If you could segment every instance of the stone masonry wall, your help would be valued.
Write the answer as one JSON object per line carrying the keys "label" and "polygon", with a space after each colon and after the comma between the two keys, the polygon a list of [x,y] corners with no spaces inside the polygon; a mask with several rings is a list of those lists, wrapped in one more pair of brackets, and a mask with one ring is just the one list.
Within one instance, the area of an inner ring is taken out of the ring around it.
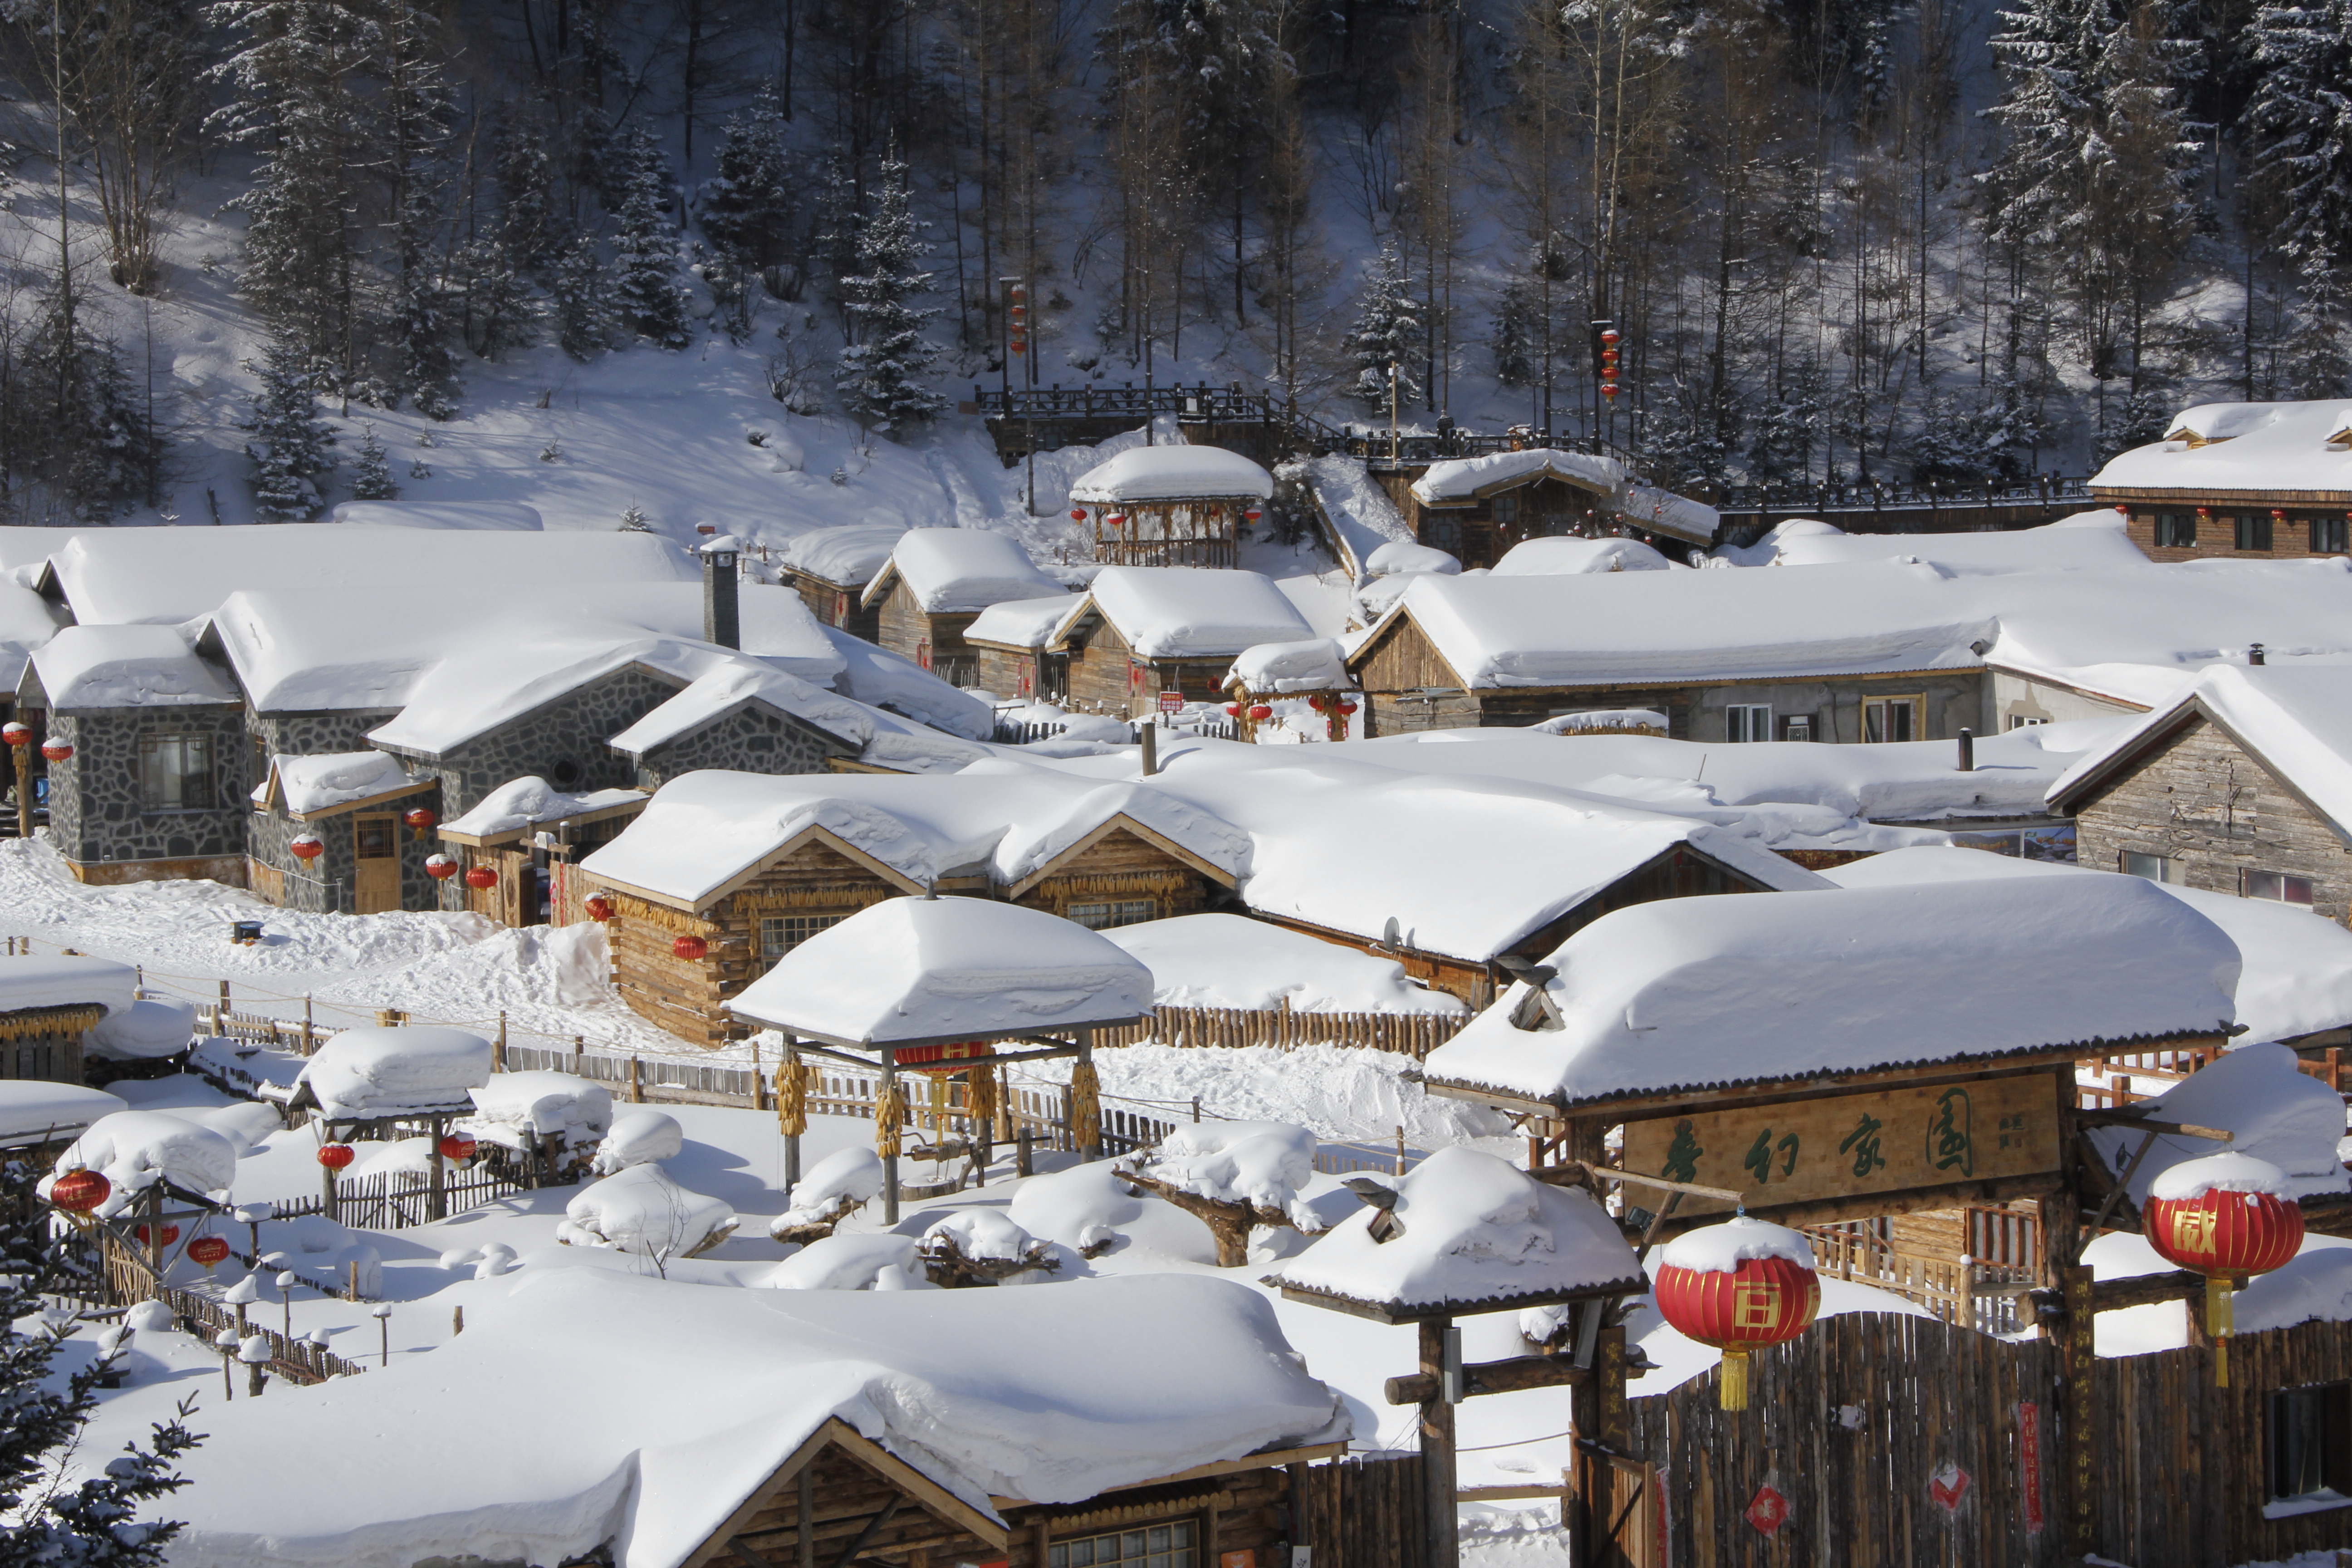
{"label": "stone masonry wall", "polygon": [[748,705],[686,736],[651,751],[639,760],[637,783],[656,787],[685,773],[703,769],[723,769],[772,774],[824,773],[829,757],[856,755],[855,747],[809,724],[761,706]]}
{"label": "stone masonry wall", "polygon": [[568,793],[633,785],[636,780],[631,760],[612,751],[608,741],[677,693],[681,684],[633,666],[617,670],[525,717],[427,761],[430,769],[440,775],[446,821],[465,814],[498,787],[519,777],[537,775]]}
{"label": "stone masonry wall", "polygon": [[[51,838],[67,858],[81,865],[184,860],[246,854],[247,796],[254,786],[242,707],[223,705],[51,712],[48,736],[74,746],[72,758],[48,765]],[[213,742],[214,805],[207,809],[149,812],[141,795],[140,750],[143,736],[201,734]]]}

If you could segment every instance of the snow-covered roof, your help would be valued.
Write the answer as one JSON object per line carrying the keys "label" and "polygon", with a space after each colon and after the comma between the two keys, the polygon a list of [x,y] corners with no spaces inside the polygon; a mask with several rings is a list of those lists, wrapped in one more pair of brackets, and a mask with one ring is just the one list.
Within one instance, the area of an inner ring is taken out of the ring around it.
{"label": "snow-covered roof", "polygon": [[984,529],[924,528],[908,531],[897,542],[887,567],[871,580],[863,597],[869,604],[880,601],[894,580],[904,583],[921,612],[932,614],[979,611],[1002,601],[1031,599],[1066,592],[1062,584],[1042,573],[1022,545],[1012,536]]}
{"label": "snow-covered roof", "polygon": [[1398,1227],[1376,1240],[1372,1222],[1381,1211],[1367,1205],[1281,1265],[1267,1281],[1290,1293],[1373,1308],[1396,1320],[1498,1310],[1559,1300],[1618,1287],[1641,1289],[1642,1265],[1609,1215],[1585,1192],[1542,1184],[1493,1154],[1457,1145],[1438,1150],[1408,1173],[1386,1183],[1398,1195],[1389,1213]]}
{"label": "snow-covered roof", "polygon": [[674,545],[654,535],[299,525],[226,528],[131,528],[79,533],[51,557],[56,582],[81,624],[131,623],[180,624],[208,614],[239,591],[323,595],[365,595],[387,617],[436,599],[457,598],[478,617],[484,614],[477,595],[457,593],[453,584],[513,584],[518,592],[540,595],[592,584],[644,584],[699,580],[699,567]]}
{"label": "snow-covered roof", "polygon": [[0,577],[0,695],[13,695],[18,689],[32,653],[53,637],[62,623],[62,613],[25,583]]}
{"label": "snow-covered roof", "polygon": [[1620,506],[1620,515],[1630,523],[1654,531],[1673,534],[1702,546],[1712,545],[1722,524],[1719,511],[1713,506],[1655,486],[1629,484]]}
{"label": "snow-covered roof", "polygon": [[2129,539],[2124,516],[2109,508],[2078,513],[2050,524],[2011,531],[1900,534],[1790,533],[1778,542],[1775,559],[1779,565],[1842,565],[1874,561],[1923,562],[1955,575],[2137,567],[2148,560]]}
{"label": "snow-covered roof", "polygon": [[127,1110],[127,1102],[115,1094],[79,1086],[31,1079],[0,1079],[0,1144],[13,1145],[31,1142],[49,1142],[54,1134],[77,1133],[107,1115]]}
{"label": "snow-covered roof", "polygon": [[862,587],[889,562],[894,546],[908,530],[900,524],[860,524],[809,530],[793,537],[782,547],[777,558],[782,567],[843,587]]}
{"label": "snow-covered roof", "polygon": [[1411,487],[1414,497],[1426,506],[1467,506],[1496,492],[1550,476],[1581,488],[1616,496],[1625,489],[1627,478],[1623,468],[1612,458],[1547,448],[1531,448],[1435,463]]}
{"label": "snow-covered roof", "polygon": [[87,1054],[113,1060],[151,1061],[176,1055],[188,1049],[194,1035],[195,1005],[183,998],[159,995],[141,998],[121,1011],[110,1015],[89,1031],[85,1040]]}
{"label": "snow-covered roof", "polygon": [[990,900],[957,898],[895,898],[869,907],[812,937],[785,955],[727,1006],[735,1016],[805,1037],[865,1047],[953,1039],[992,1039],[1129,1022],[1151,1012],[1152,978],[1149,970],[1094,931],[1043,911]]}
{"label": "snow-covered roof", "polygon": [[2151,742],[2193,713],[2203,714],[2228,731],[2325,817],[2339,837],[2352,842],[2352,669],[2339,666],[2283,667],[2215,664],[2204,669],[2177,699],[2126,729],[2106,745],[2084,756],[2049,787],[2048,800],[2071,810],[2120,767],[2126,766]]}
{"label": "snow-covered roof", "polygon": [[303,756],[279,754],[271,757],[271,776],[256,792],[257,799],[274,799],[288,814],[299,816],[402,791],[421,781],[412,780],[396,758],[383,751],[370,751]]}
{"label": "snow-covered roof", "polygon": [[1053,596],[1005,601],[988,606],[963,632],[964,640],[1020,648],[1040,648],[1047,645],[1076,600],[1066,593]]}
{"label": "snow-covered roof", "polygon": [[953,874],[985,874],[1002,887],[1017,885],[1122,815],[1226,878],[1247,865],[1247,836],[1207,812],[1141,783],[1099,783],[1019,763],[991,760],[952,774],[837,774],[768,775],[720,771],[692,772],[665,785],[625,832],[581,861],[581,872],[685,908],[703,907],[812,829],[871,861],[912,890]]}
{"label": "snow-covered roof", "polygon": [[1359,580],[1372,572],[1371,558],[1389,544],[1400,543],[1420,548],[1391,496],[1371,478],[1363,460],[1332,454],[1283,465],[1285,478],[1303,479],[1344,568]]}
{"label": "snow-covered roof", "polygon": [[[2150,1120],[2227,1131],[2232,1138],[2225,1143],[2173,1133],[2160,1133],[2126,1188],[2134,1201],[2143,1201],[2168,1173],[2191,1163],[2201,1164],[2218,1151],[2261,1161],[2283,1174],[2287,1197],[2352,1193],[2352,1178],[2337,1151],[2346,1129],[2342,1098],[2325,1083],[2300,1072],[2294,1052],[2281,1044],[2261,1043],[2234,1048],[2142,1105]],[[2121,1173],[2147,1134],[2126,1125],[2091,1130],[2088,1135],[2113,1172]]]}
{"label": "snow-covered roof", "polygon": [[52,1007],[99,1005],[110,1014],[130,1006],[138,986],[138,972],[132,966],[92,956],[31,955],[0,958],[0,1013]]}
{"label": "snow-covered roof", "polygon": [[1344,648],[1337,639],[1318,638],[1297,641],[1262,643],[1246,647],[1234,658],[1227,684],[1237,683],[1254,693],[1353,689],[1356,683],[1346,668]]}
{"label": "snow-covered roof", "polygon": [[834,682],[835,688],[861,703],[910,718],[915,727],[930,726],[919,736],[901,737],[944,751],[954,749],[968,762],[983,753],[971,747],[953,748],[949,735],[974,742],[987,741],[992,734],[994,717],[991,704],[925,670],[914,661],[839,628],[825,628],[829,642],[844,660],[844,668]]}
{"label": "snow-covered roof", "polygon": [[574,818],[594,816],[642,806],[648,798],[641,790],[615,788],[575,794],[557,790],[543,778],[529,775],[510,781],[490,792],[472,809],[441,826],[441,834],[488,839]]}
{"label": "snow-covered roof", "polygon": [[1067,613],[1058,637],[1066,637],[1090,609],[1100,612],[1134,652],[1146,658],[1229,658],[1255,644],[1304,640],[1315,631],[1272,580],[1255,572],[1203,568],[1112,566],[1096,575],[1084,599]]}
{"label": "snow-covered roof", "polygon": [[1674,563],[1650,545],[1636,540],[1622,538],[1588,539],[1571,536],[1544,536],[1525,541],[1509,549],[1491,569],[1496,576],[1537,576],[1669,570]]}
{"label": "snow-covered roof", "polygon": [[[2303,907],[2174,885],[2150,883],[2206,918],[2228,935],[2239,951],[2242,967],[2234,990],[2235,1020],[2245,1028],[2242,1042],[2285,1040],[2352,1025],[2352,931]],[[2106,869],[2030,860],[1961,847],[1924,846],[1888,851],[1822,873],[1827,879],[1844,888],[1881,888],[2016,878],[2071,879],[2119,874]]]}
{"label": "snow-covered roof", "polygon": [[323,1113],[331,1120],[364,1119],[436,1110],[470,1110],[469,1090],[488,1084],[492,1071],[491,1042],[467,1031],[439,1026],[409,1025],[352,1028],[331,1037],[303,1065],[296,1079],[315,1096]]}
{"label": "snow-covered roof", "polygon": [[793,716],[857,748],[872,734],[874,713],[866,706],[754,661],[728,659],[714,662],[675,696],[608,741],[614,749],[635,758],[697,731],[746,703],[756,702]]}
{"label": "snow-covered roof", "polygon": [[1268,500],[1273,494],[1273,478],[1265,468],[1240,454],[1210,446],[1174,445],[1130,447],[1086,473],[1072,485],[1068,496],[1076,505],[1105,505],[1196,500]]}
{"label": "snow-covered roof", "polygon": [[1458,574],[1462,569],[1459,560],[1450,552],[1405,539],[1392,539],[1374,548],[1362,564],[1367,574],[1376,576],[1433,572],[1446,574]]}
{"label": "snow-covered roof", "polygon": [[166,626],[79,625],[63,627],[30,655],[31,664],[50,707],[56,710],[233,704],[241,700],[236,687],[222,672],[198,656],[179,630]]}
{"label": "snow-covered roof", "polygon": [[2352,406],[2341,398],[2301,402],[2202,405],[2185,411],[2172,421],[2168,439],[2119,453],[2089,480],[2095,494],[2108,490],[2137,492],[2179,490],[2186,502],[2214,492],[2252,492],[2281,497],[2352,489]]}
{"label": "snow-covered roof", "polygon": [[[209,1440],[179,1462],[193,1484],[173,1497],[171,1516],[189,1521],[170,1549],[175,1568],[313,1568],[329,1562],[366,1568],[439,1558],[553,1563],[607,1546],[615,1568],[678,1568],[830,1417],[878,1444],[989,1521],[992,1496],[1066,1503],[1250,1453],[1346,1436],[1347,1408],[1296,1360],[1264,1295],[1228,1281],[1182,1274],[1085,1280],[1048,1289],[885,1292],[701,1288],[638,1276],[548,1250],[512,1273],[443,1291],[467,1308],[467,1331],[425,1355],[279,1401],[239,1401],[206,1415]],[[561,1442],[451,1443],[451,1389],[490,1391]],[[625,1364],[631,1371],[625,1395],[593,1369]]]}
{"label": "snow-covered roof", "polygon": [[[108,1179],[111,1191],[94,1213],[108,1218],[127,1209],[138,1194],[165,1180],[189,1191],[226,1203],[233,1188],[239,1150],[224,1133],[188,1119],[161,1111],[125,1109],[97,1119],[57,1157],[54,1174],[83,1168],[97,1171]],[[39,1191],[47,1196],[47,1179]]]}
{"label": "snow-covered roof", "polygon": [[[1528,990],[1522,982],[1425,1060],[1428,1083],[1563,1104],[1914,1066],[2228,1033],[2240,961],[2236,946],[2213,922],[2142,880],[2118,875],[2032,881],[1981,880],[1783,898],[1747,896],[1675,899],[1614,910],[1584,927],[1545,961],[1559,972],[1545,986],[1563,1024],[1523,1030],[1512,1022]],[[1999,976],[1964,1008],[1922,1003],[1917,977],[1928,973]]]}
{"label": "snow-covered roof", "polygon": [[1808,572],[1664,572],[1522,577],[1483,575],[1413,577],[1398,605],[1358,647],[1355,663],[1402,616],[1409,616],[1470,689],[1663,682],[1738,675],[1749,678],[1846,675],[1979,668],[1972,644],[1990,641],[1998,630],[1990,612],[1951,592],[1945,579],[1927,566],[1873,565]]}
{"label": "snow-covered roof", "polygon": [[1458,997],[1411,983],[1398,962],[1234,913],[1197,913],[1114,928],[1103,935],[1151,970],[1157,1006],[1266,1010],[1286,1005],[1291,1011],[1456,1015],[1465,1011]]}
{"label": "snow-covered roof", "polygon": [[331,513],[333,523],[391,528],[506,531],[541,531],[545,526],[541,516],[536,508],[515,502],[467,502],[395,500],[388,501],[348,501],[337,504]]}

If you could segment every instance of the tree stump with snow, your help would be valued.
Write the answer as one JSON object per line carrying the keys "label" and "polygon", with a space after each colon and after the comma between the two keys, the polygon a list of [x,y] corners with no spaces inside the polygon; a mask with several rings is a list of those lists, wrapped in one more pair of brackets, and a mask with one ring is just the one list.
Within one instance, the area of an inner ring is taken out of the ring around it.
{"label": "tree stump with snow", "polygon": [[1240,1200],[1201,1196],[1154,1177],[1129,1171],[1122,1179],[1202,1219],[1215,1241],[1217,1268],[1236,1268],[1247,1265],[1250,1236],[1256,1227],[1295,1227],[1291,1215],[1283,1209]]}
{"label": "tree stump with snow", "polygon": [[1014,1257],[973,1256],[955,1233],[936,1230],[923,1239],[918,1253],[930,1282],[949,1289],[999,1284],[1011,1277],[1028,1272],[1050,1272],[1059,1270],[1060,1259],[1050,1242],[1035,1239]]}

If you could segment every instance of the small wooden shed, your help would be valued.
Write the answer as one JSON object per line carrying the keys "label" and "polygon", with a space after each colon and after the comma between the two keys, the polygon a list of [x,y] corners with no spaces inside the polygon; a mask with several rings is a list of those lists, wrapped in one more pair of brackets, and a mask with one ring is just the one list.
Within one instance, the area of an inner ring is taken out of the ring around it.
{"label": "small wooden shed", "polygon": [[864,604],[865,590],[887,563],[897,542],[907,531],[898,525],[862,525],[813,529],[793,537],[783,547],[778,559],[780,571],[821,623],[872,642],[879,641],[879,610]]}
{"label": "small wooden shed", "polygon": [[[279,906],[315,912],[366,914],[436,908],[440,893],[425,867],[436,847],[431,833],[407,825],[408,813],[423,810],[437,823],[442,792],[437,773],[412,777],[396,757],[373,750],[311,756],[276,755],[255,798],[249,881],[257,894]],[[306,859],[292,853],[297,839],[317,839],[320,851]]]}
{"label": "small wooden shed", "polygon": [[1012,536],[982,529],[938,528],[911,530],[898,540],[887,563],[864,589],[861,605],[877,614],[879,644],[955,686],[977,683],[978,653],[964,641],[964,632],[982,611],[1000,602],[1066,595],[1066,586],[1044,574]]}
{"label": "small wooden shed", "polygon": [[84,1082],[83,1058],[86,1034],[109,1016],[130,1007],[135,998],[139,977],[132,966],[68,952],[54,956],[26,955],[0,958],[0,1079],[30,1079],[78,1086]]}
{"label": "small wooden shed", "polygon": [[1079,600],[1067,595],[1051,598],[1009,601],[988,607],[965,628],[964,640],[977,655],[976,685],[1002,700],[1058,701],[1067,695],[1068,653],[1054,645],[1056,632]]}
{"label": "small wooden shed", "polygon": [[1314,630],[1272,580],[1251,571],[1112,566],[1100,573],[1062,622],[1052,646],[1068,657],[1067,699],[1085,710],[1135,718],[1157,711],[1163,694],[1174,693],[1189,703],[1216,703],[1234,658],[1255,645],[1310,639]]}
{"label": "small wooden shed", "polygon": [[1260,518],[1274,491],[1272,476],[1262,467],[1239,454],[1213,447],[1171,445],[1129,448],[1082,476],[1070,489],[1074,520],[1092,524],[1096,561],[1126,566],[1232,568],[1237,566],[1240,542],[1245,529]]}

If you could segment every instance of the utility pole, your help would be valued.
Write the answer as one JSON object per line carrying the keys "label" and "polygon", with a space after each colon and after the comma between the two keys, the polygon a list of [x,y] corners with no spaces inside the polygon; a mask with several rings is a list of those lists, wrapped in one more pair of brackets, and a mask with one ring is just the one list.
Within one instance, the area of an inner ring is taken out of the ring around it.
{"label": "utility pole", "polygon": [[1392,467],[1399,462],[1401,449],[1398,405],[1399,368],[1396,361],[1391,360],[1388,366],[1391,415],[1391,459]]}

